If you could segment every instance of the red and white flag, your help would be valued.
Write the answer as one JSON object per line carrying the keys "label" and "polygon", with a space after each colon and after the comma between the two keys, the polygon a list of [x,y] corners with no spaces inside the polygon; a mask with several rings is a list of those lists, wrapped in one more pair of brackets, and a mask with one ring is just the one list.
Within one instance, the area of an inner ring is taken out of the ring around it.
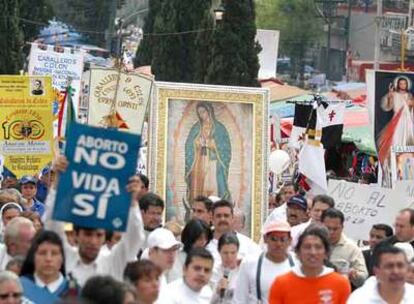
{"label": "red and white flag", "polygon": [[316,129],[322,130],[321,142],[324,148],[328,149],[337,145],[341,143],[341,139],[343,131],[345,110],[345,103],[337,103],[335,104],[329,104],[326,108],[322,105],[318,106],[317,111],[317,120]]}

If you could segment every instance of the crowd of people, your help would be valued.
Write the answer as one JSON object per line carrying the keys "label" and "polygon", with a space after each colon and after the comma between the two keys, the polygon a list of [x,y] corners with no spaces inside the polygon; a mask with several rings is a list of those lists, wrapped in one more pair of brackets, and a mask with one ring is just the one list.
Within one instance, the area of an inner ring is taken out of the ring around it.
{"label": "crowd of people", "polygon": [[62,155],[52,165],[43,169],[37,177],[27,176],[18,179],[5,172],[0,193],[0,304],[36,303],[123,304],[183,304],[226,303],[243,304],[266,303],[272,304],[363,303],[414,303],[414,209],[404,209],[398,212],[394,223],[377,223],[367,234],[367,243],[358,245],[344,233],[345,218],[343,213],[335,207],[335,201],[327,195],[309,197],[293,184],[286,184],[276,196],[269,196],[269,214],[263,226],[260,241],[256,242],[250,236],[242,234],[245,215],[229,201],[215,197],[198,196],[191,202],[192,218],[186,223],[171,221],[163,224],[164,200],[150,191],[148,178],[141,173],[129,178],[127,189],[131,195],[128,224],[125,233],[88,228],[55,221],[52,217],[59,175],[66,170],[68,162]]}

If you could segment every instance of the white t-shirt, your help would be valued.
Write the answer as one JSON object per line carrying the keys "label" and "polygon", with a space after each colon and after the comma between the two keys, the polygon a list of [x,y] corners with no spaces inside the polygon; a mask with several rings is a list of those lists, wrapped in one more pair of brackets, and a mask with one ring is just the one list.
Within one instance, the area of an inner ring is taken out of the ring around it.
{"label": "white t-shirt", "polygon": [[166,276],[165,272],[161,274],[159,278],[159,292],[157,300],[156,299],[155,304],[158,304],[162,303],[161,300],[162,295],[167,292],[168,292],[168,285]]}
{"label": "white t-shirt", "polygon": [[[378,282],[376,277],[370,277],[364,284],[363,286],[355,290],[350,296],[347,301],[347,304],[358,304],[362,303],[371,304],[388,304],[380,295],[378,291]],[[405,290],[403,298],[400,304],[414,304],[414,285],[406,283],[405,286]]]}
{"label": "white t-shirt", "polygon": [[[253,304],[258,303],[256,285],[256,278],[259,256],[246,258],[241,264],[232,303],[235,304]],[[269,291],[273,282],[277,277],[290,271],[291,267],[288,259],[281,263],[274,263],[264,256],[261,269],[260,283],[261,289],[261,299],[263,304],[267,304],[268,302]]]}
{"label": "white t-shirt", "polygon": [[[221,263],[220,263],[217,268],[216,272],[212,274],[209,285],[212,287],[213,292],[216,292],[217,287],[218,283],[224,276],[224,272],[225,272],[224,268]],[[233,290],[235,289],[239,271],[239,267],[236,268],[232,270],[227,270],[228,272],[227,274],[229,283],[227,289],[229,290]]]}
{"label": "white t-shirt", "polygon": [[295,248],[299,238],[303,233],[310,225],[312,221],[311,219],[308,221],[292,227],[291,230],[291,235],[292,239],[291,246],[290,246],[293,251]]}
{"label": "white t-shirt", "polygon": [[165,289],[161,291],[159,299],[157,300],[157,304],[209,304],[212,298],[213,294],[211,288],[207,285],[202,288],[198,293],[187,286],[183,279],[179,279],[175,281],[168,284]]}
{"label": "white t-shirt", "polygon": [[[236,233],[240,245],[238,255],[240,258],[244,258],[251,255],[256,256],[260,254],[261,250],[257,243],[256,243],[251,239],[248,237],[242,234],[238,233]],[[210,251],[214,258],[215,263],[215,267],[219,267],[217,266],[221,264],[221,258],[218,249],[218,241],[217,239],[212,239],[205,248]]]}

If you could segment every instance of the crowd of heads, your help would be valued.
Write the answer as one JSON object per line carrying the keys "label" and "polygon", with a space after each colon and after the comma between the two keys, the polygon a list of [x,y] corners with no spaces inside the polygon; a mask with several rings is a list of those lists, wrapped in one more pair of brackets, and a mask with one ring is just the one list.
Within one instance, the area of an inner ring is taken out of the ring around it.
{"label": "crowd of heads", "polygon": [[[199,292],[213,280],[218,255],[226,280],[228,272],[239,268],[243,258],[243,240],[240,235],[248,230],[245,212],[229,201],[211,197],[198,196],[190,203],[191,217],[184,223],[173,219],[163,224],[163,218],[166,207],[163,199],[158,195],[149,191],[149,179],[140,173],[136,178],[136,190],[132,194],[132,199],[138,202],[146,244],[137,255],[137,259],[126,264],[122,281],[109,274],[93,275],[81,288],[75,281],[73,297],[62,297],[66,303],[112,303],[116,304],[153,303],[160,297],[162,276],[180,278],[193,290]],[[124,236],[121,232],[95,229],[68,224],[64,225],[65,242],[57,232],[44,229],[42,216],[46,208],[38,196],[38,189],[42,188],[43,201],[56,176],[49,167],[38,179],[27,175],[20,179],[6,178],[0,191],[1,239],[4,244],[8,259],[0,262],[0,303],[20,303],[25,293],[22,277],[45,282],[55,282],[61,275],[72,282],[71,269],[66,269],[66,246],[76,247],[76,251],[83,263],[94,264],[104,253],[109,254],[122,240]],[[340,271],[330,258],[338,245],[346,239],[346,218],[340,210],[335,208],[335,201],[329,195],[316,195],[311,200],[306,198],[296,185],[287,183],[280,192],[269,196],[269,216],[285,208],[285,219],[271,220],[264,225],[262,231],[262,244],[268,260],[274,263],[281,263],[292,256],[297,260],[305,276],[317,275],[327,266]],[[378,282],[392,286],[409,282],[414,283],[414,250],[410,244],[414,239],[414,210],[409,208],[399,211],[395,219],[394,229],[387,222],[373,225],[367,236],[366,249],[366,266],[369,273],[376,276]],[[295,229],[304,225],[298,234]],[[215,245],[211,252],[211,244]]]}

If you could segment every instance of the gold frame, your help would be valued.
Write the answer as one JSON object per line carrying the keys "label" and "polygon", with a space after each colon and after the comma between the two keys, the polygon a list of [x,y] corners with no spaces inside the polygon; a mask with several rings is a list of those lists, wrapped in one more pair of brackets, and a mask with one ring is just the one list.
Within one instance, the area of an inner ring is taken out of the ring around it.
{"label": "gold frame", "polygon": [[268,188],[267,168],[268,164],[268,146],[269,118],[268,114],[269,94],[268,89],[256,88],[234,87],[159,82],[155,82],[154,98],[151,106],[149,144],[150,150],[149,161],[149,173],[151,189],[165,199],[166,197],[167,165],[168,104],[171,99],[210,101],[217,102],[229,102],[253,105],[253,133],[252,152],[253,158],[251,184],[252,190],[251,223],[251,228],[250,233],[257,242],[260,239],[263,216],[267,210]]}

